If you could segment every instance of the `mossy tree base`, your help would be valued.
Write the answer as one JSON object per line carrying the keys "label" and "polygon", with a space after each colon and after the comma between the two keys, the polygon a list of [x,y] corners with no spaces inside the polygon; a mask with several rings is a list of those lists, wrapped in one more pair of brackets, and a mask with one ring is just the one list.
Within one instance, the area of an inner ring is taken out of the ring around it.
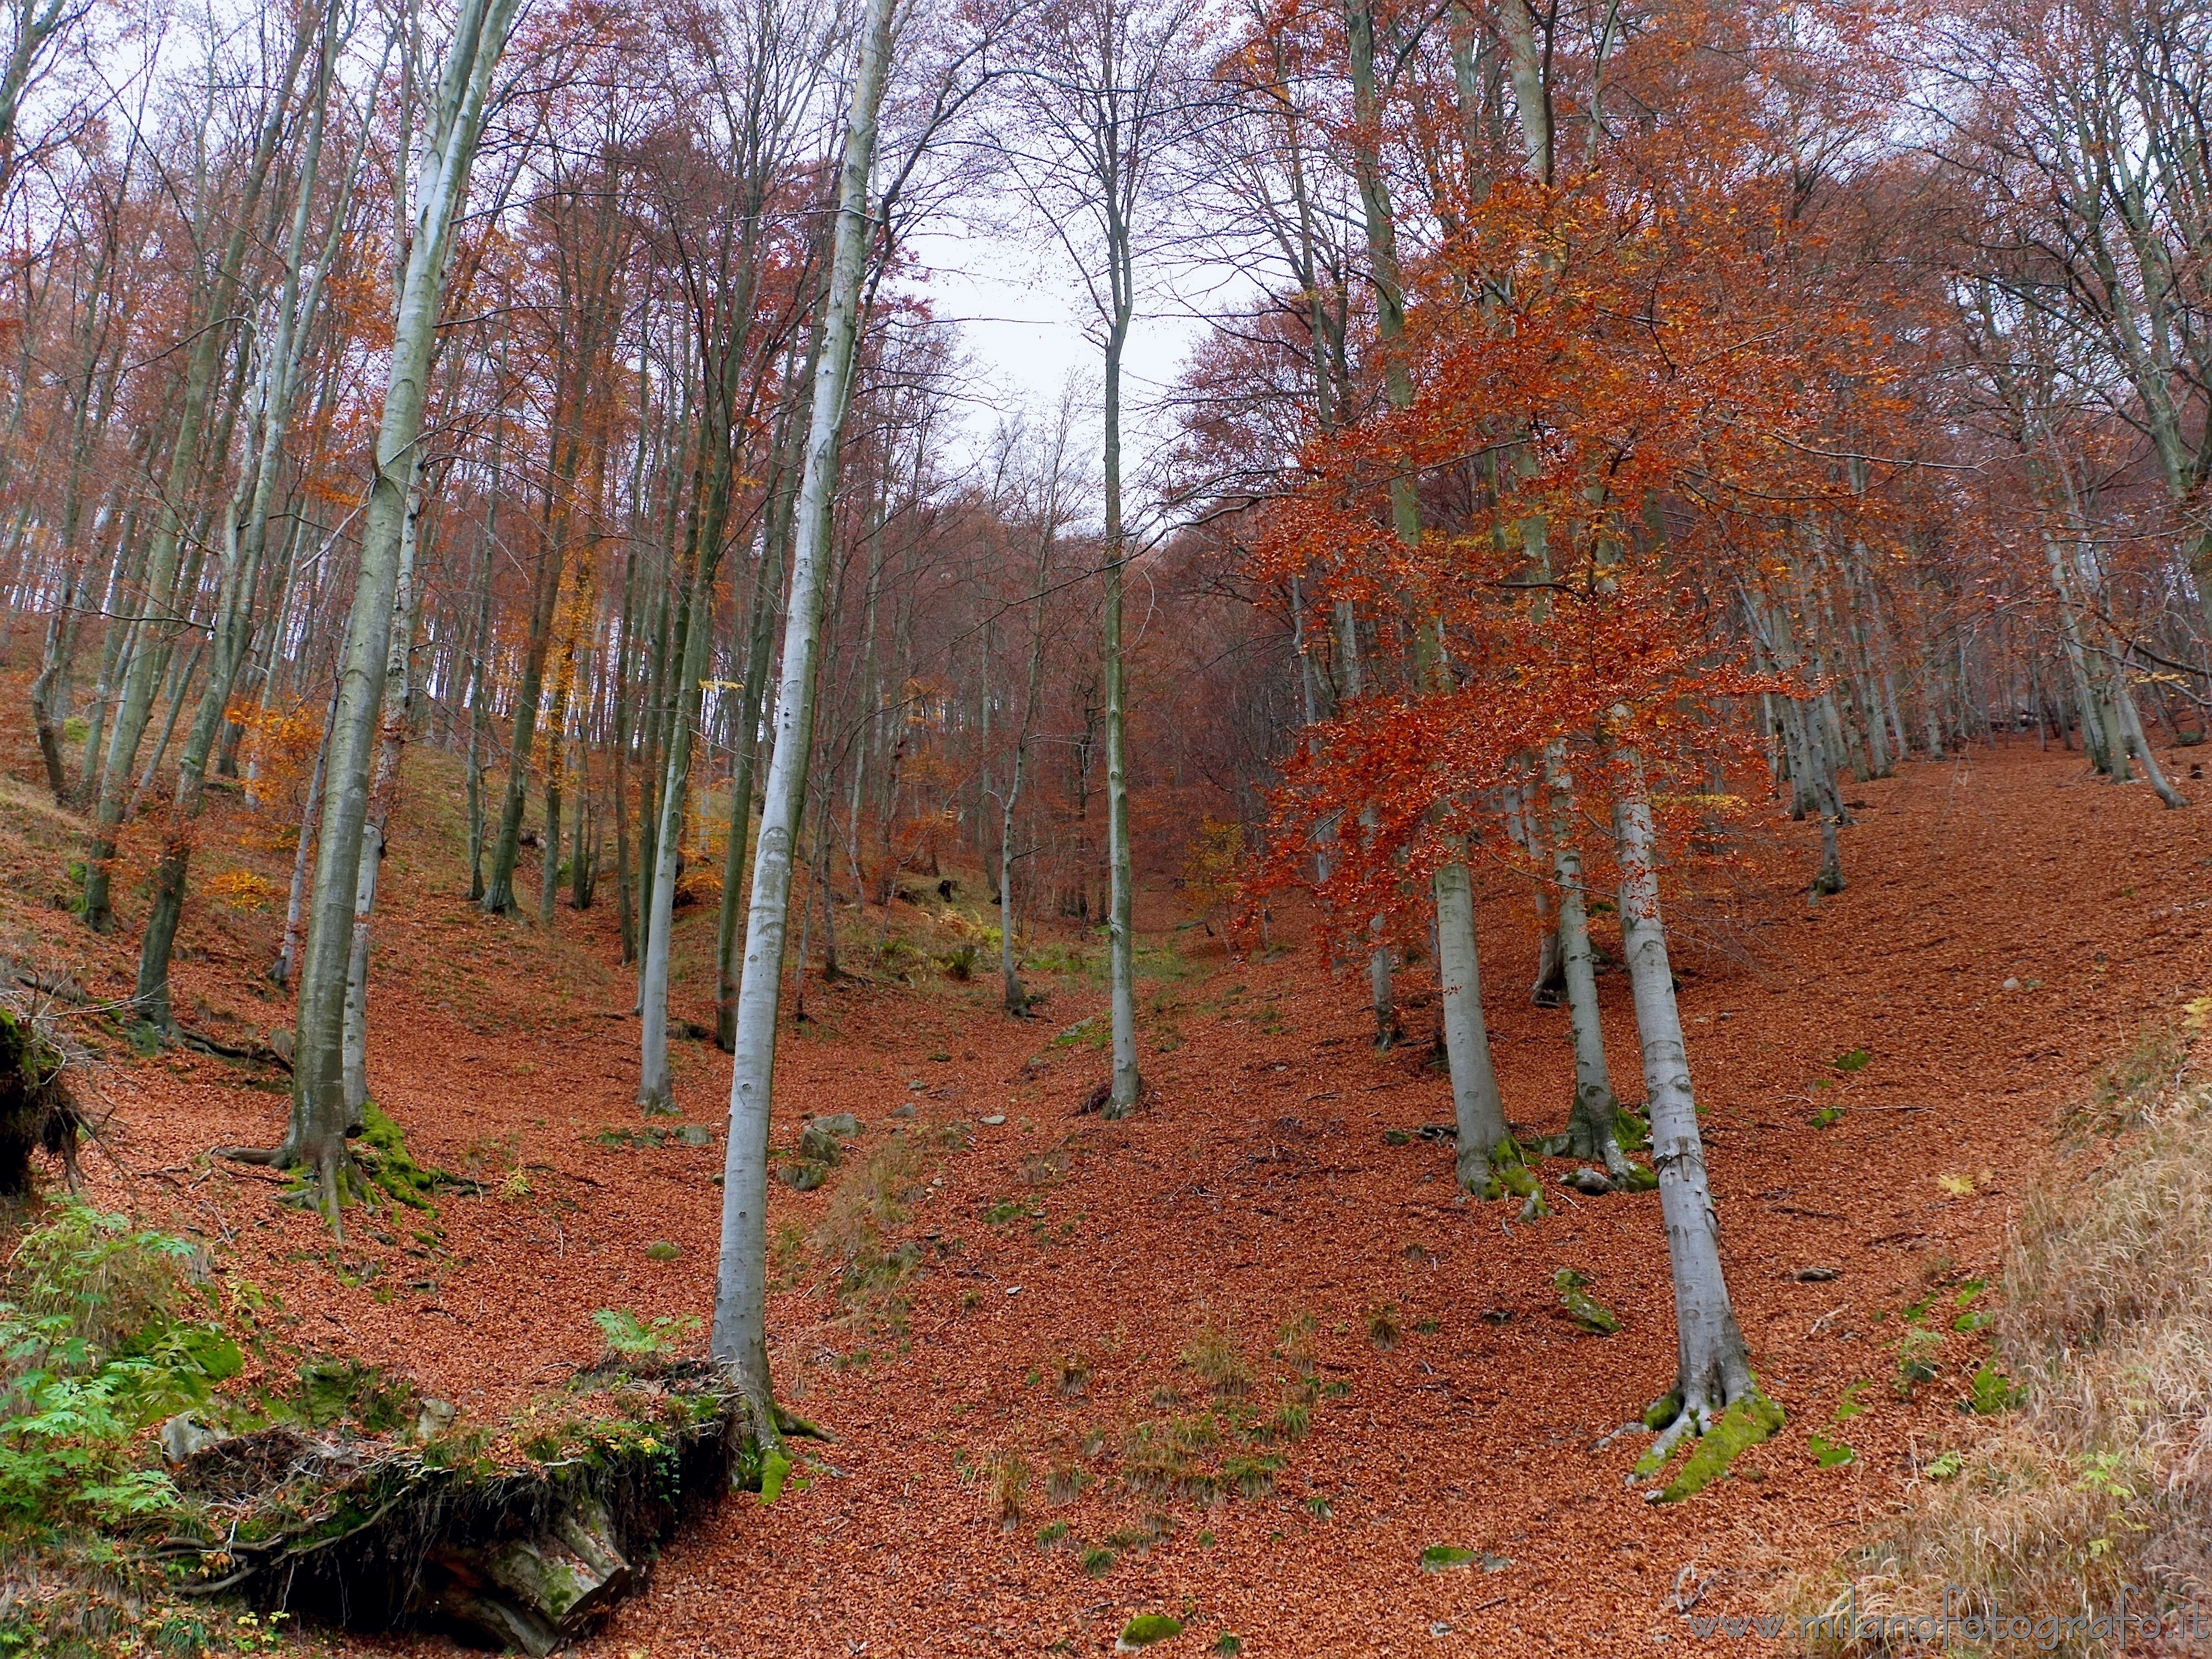
{"label": "mossy tree base", "polygon": [[[1674,1502],[1692,1495],[1724,1474],[1741,1453],[1772,1437],[1784,1424],[1784,1408],[1761,1392],[1755,1389],[1729,1404],[1717,1417],[1703,1407],[1681,1411],[1678,1394],[1656,1403],[1645,1418],[1646,1425],[1662,1428],[1660,1438],[1635,1466],[1635,1477],[1644,1480],[1659,1476],[1680,1445],[1690,1443],[1692,1452],[1665,1485],[1646,1496],[1651,1502]],[[1652,1422],[1669,1403],[1677,1407],[1668,1425]]]}

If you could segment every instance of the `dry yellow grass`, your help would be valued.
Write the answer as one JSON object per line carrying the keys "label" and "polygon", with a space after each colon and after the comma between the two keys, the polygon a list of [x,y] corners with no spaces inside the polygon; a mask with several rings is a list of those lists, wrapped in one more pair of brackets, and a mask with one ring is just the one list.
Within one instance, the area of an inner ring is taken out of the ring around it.
{"label": "dry yellow grass", "polygon": [[[2006,1266],[1996,1334],[1997,1357],[2019,1389],[2017,1408],[1994,1419],[1984,1442],[1913,1484],[1903,1514],[1824,1580],[1800,1584],[1792,1611],[1804,1618],[1849,1606],[1863,1622],[1848,1636],[1817,1632],[1815,1651],[1866,1655],[1903,1648],[1863,1621],[1948,1610],[1961,1620],[2029,1619],[2035,1651],[2107,1655],[2122,1646],[2107,1620],[2124,1604],[2129,1617],[2212,1605],[2212,1089],[2200,1083],[2170,1086],[2142,1111],[2139,1126],[2103,1146],[2101,1160],[2080,1159],[2069,1186],[2040,1190],[2026,1207]],[[1954,1627],[1954,1647],[2019,1649],[2020,1640],[1978,1641],[1986,1624]],[[2148,1632],[2128,1626],[2129,1647]]]}

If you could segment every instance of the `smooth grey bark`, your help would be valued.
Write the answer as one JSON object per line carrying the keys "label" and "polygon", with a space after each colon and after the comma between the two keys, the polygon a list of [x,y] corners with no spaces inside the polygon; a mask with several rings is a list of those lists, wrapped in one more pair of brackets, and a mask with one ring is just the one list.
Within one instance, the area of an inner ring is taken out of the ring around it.
{"label": "smooth grey bark", "polygon": [[1033,576],[1030,650],[1021,718],[1016,729],[1010,783],[1001,803],[998,874],[1000,903],[1000,964],[1003,1009],[1011,1015],[1027,1017],[1030,1000],[1020,976],[1016,940],[1020,920],[1013,885],[1013,844],[1018,805],[1026,780],[1029,748],[1041,691],[1046,640],[1046,612],[1051,558],[1062,514],[1061,489],[1069,434],[1069,410],[1064,404],[1048,465],[1047,488],[1037,537],[1037,560]]}
{"label": "smooth grey bark", "polygon": [[1728,1406],[1755,1391],[1747,1352],[1727,1289],[1719,1250],[1719,1229],[1710,1188],[1689,1064],[1675,995],[1660,904],[1652,820],[1639,761],[1632,750],[1620,755],[1625,774],[1613,809],[1620,866],[1619,903],[1646,1085],[1653,1157],[1667,1237],[1677,1328],[1680,1415],[1662,1437],[1664,1443],[1711,1428]]}
{"label": "smooth grey bark", "polygon": [[1125,540],[1121,505],[1120,401],[1121,356],[1130,313],[1125,307],[1109,343],[1105,380],[1106,575],[1103,626],[1106,769],[1109,884],[1109,986],[1112,1072],[1104,1115],[1115,1119],[1135,1109],[1143,1091],[1136,1054],[1133,977],[1133,883],[1127,779],[1123,623]]}
{"label": "smooth grey bark", "polygon": [[1482,1192],[1492,1181],[1492,1155],[1510,1136],[1492,1057],[1482,1006],[1471,876],[1464,859],[1454,859],[1438,866],[1431,883],[1436,909],[1437,963],[1444,1042],[1449,1066],[1457,1136],[1456,1171],[1461,1187]]}
{"label": "smooth grey bark", "polygon": [[369,969],[374,908],[386,842],[388,814],[412,709],[411,661],[420,590],[415,577],[422,508],[419,495],[412,489],[404,529],[380,717],[380,734],[356,877],[349,948],[343,1036],[343,1071],[349,1133],[358,1127],[369,1095],[366,1073]]}
{"label": "smooth grey bark", "polygon": [[680,842],[691,757],[691,714],[696,708],[697,688],[708,662],[712,605],[711,580],[695,557],[693,574],[678,622],[682,655],[675,717],[670,721],[664,749],[662,787],[659,794],[640,985],[641,1064],[636,1102],[642,1112],[657,1113],[674,1110],[667,1048],[667,1004],[672,915],[681,851]]}
{"label": "smooth grey bark", "polygon": [[343,1237],[340,1181],[348,1163],[342,1046],[347,961],[404,531],[416,467],[453,235],[483,127],[494,73],[505,48],[520,0],[462,0],[416,158],[415,198],[399,277],[392,345],[329,744],[324,820],[319,838],[300,991],[292,1114],[283,1141],[263,1158],[315,1168],[326,1220]]}
{"label": "smooth grey bark", "polygon": [[[787,561],[799,477],[803,466],[804,429],[794,409],[788,417],[777,467],[781,476],[772,481],[771,508],[754,586],[740,697],[738,757],[732,776],[720,905],[717,919],[717,1046],[732,1053],[736,1040],[736,1003],[746,930],[741,896],[750,828],[751,805],[759,771],[761,723],[774,645],[773,628],[781,599],[784,567]],[[802,387],[810,391],[819,358],[810,350]]]}
{"label": "smooth grey bark", "polygon": [[868,191],[879,137],[878,123],[892,49],[893,0],[868,0],[845,136],[823,329],[823,358],[816,377],[796,515],[788,605],[758,848],[755,856],[744,961],[738,990],[717,1279],[709,1350],[734,1370],[765,1443],[779,1443],[766,1335],[768,1145],[780,999],[793,862],[811,748],[822,614],[828,575],[839,455],[861,316],[863,283],[872,238]]}
{"label": "smooth grey bark", "polygon": [[2142,763],[2148,781],[2164,807],[2172,810],[2187,807],[2190,803],[2168,780],[2154,751],[2142,725],[2133,692],[2126,682],[2126,664],[2124,658],[2112,665],[2113,700],[2126,750]]}
{"label": "smooth grey bark", "polygon": [[330,731],[336,714],[336,689],[326,716],[301,814],[289,892],[285,921],[278,953],[267,973],[279,988],[289,986],[299,956],[304,914],[304,898],[311,852],[320,811],[326,771]]}
{"label": "smooth grey bark", "polygon": [[1618,1140],[1619,1104],[1609,1079],[1589,928],[1582,855],[1577,844],[1573,786],[1554,744],[1546,753],[1546,787],[1551,800],[1551,849],[1559,915],[1558,931],[1575,1062],[1575,1092],[1569,1120],[1570,1150],[1577,1157],[1601,1159],[1608,1176],[1618,1181],[1630,1176],[1632,1169]]}

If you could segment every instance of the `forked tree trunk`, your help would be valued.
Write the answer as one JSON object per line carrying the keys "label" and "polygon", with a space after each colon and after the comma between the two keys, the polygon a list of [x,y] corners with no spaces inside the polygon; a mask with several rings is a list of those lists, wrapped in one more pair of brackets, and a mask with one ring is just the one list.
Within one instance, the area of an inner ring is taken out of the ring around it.
{"label": "forked tree trunk", "polygon": [[744,960],[738,994],[711,1352],[733,1368],[765,1443],[778,1444],[765,1328],[768,1148],[779,1006],[794,857],[811,754],[821,623],[834,523],[833,507],[841,440],[849,394],[872,230],[868,196],[891,45],[892,0],[868,0],[845,139],[823,331],[823,355],[815,383],[797,511],[781,677],[774,713],[775,738],[764,787],[761,831],[754,866]]}
{"label": "forked tree trunk", "polygon": [[304,356],[303,324],[315,313],[363,150],[357,144],[340,183],[337,211],[324,254],[302,291],[301,271],[319,164],[337,46],[335,14],[325,14],[319,61],[273,325],[257,342],[258,378],[258,441],[225,514],[223,555],[208,678],[183,756],[141,951],[134,1001],[142,1017],[165,1032],[173,1025],[168,973],[186,889],[196,822],[204,808],[205,769],[223,732],[232,691],[253,643],[256,605],[292,402]]}

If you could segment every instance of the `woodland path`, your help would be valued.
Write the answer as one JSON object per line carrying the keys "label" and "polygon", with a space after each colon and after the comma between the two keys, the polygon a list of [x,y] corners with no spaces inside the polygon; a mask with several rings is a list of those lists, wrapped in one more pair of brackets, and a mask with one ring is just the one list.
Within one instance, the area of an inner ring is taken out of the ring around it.
{"label": "woodland path", "polygon": [[[2008,1220],[2047,1162],[2054,1124],[2101,1065],[2207,988],[2212,789],[2190,813],[2081,776],[2077,757],[2021,744],[1854,787],[1845,893],[1812,911],[1791,885],[1814,860],[1796,826],[1764,866],[1724,872],[1692,907],[1726,950],[1676,950],[1732,1288],[1763,1379],[1790,1420],[1730,1481],[1662,1510],[1623,1485],[1639,1437],[1592,1449],[1671,1381],[1673,1334],[1656,1198],[1589,1199],[1528,1226],[1452,1194],[1447,1147],[1384,1134],[1449,1118],[1447,1085],[1416,1048],[1376,1055],[1356,989],[1297,947],[1269,963],[1186,948],[1176,976],[1143,987],[1152,1108],[1118,1126],[1072,1115],[1103,1055],[1050,1041],[1099,1002],[1076,980],[1026,1025],[994,1015],[985,987],[809,988],[819,1018],[784,1048],[775,1139],[789,1145],[804,1115],[849,1109],[867,1121],[860,1147],[822,1193],[775,1193],[793,1274],[772,1310],[780,1385],[796,1408],[836,1431],[820,1468],[772,1508],[731,1503],[686,1534],[586,1652],[611,1656],[1099,1653],[1136,1612],[1185,1616],[1184,1652],[1235,1631],[1246,1654],[1652,1653],[1656,1638],[1698,1647],[1667,1598],[1688,1565],[1710,1610],[1762,1611],[1894,1499],[1914,1465],[1972,1431],[1955,1407],[1984,1340],[1949,1337],[1937,1379],[1908,1403],[1893,1392],[1899,1309],[1996,1264]],[[380,963],[371,1077],[421,1160],[482,1173],[486,1194],[441,1206],[442,1246],[362,1229],[344,1254],[249,1171],[173,1184],[204,1225],[219,1215],[236,1237],[235,1272],[282,1297],[295,1339],[401,1366],[480,1419],[508,1413],[597,1351],[591,1309],[702,1312],[709,1300],[726,1061],[702,1043],[679,1044],[678,1092],[701,1146],[635,1115],[628,988],[605,931],[556,950],[455,904],[400,859]],[[1267,1497],[1138,1501],[1109,1478],[1054,1504],[1046,1478],[1056,1458],[1108,1475],[1128,1431],[1196,1411],[1206,1391],[1177,1358],[1203,1324],[1228,1328],[1256,1371],[1263,1413],[1290,1374],[1270,1345],[1305,1315],[1324,1392]],[[901,1334],[841,1311],[813,1231],[907,1103],[918,1127],[974,1125],[969,1148],[932,1152],[913,1210],[883,1241],[922,1245]],[[215,1062],[176,1058],[110,1078],[131,1164],[181,1168],[210,1143],[270,1138],[283,1106]],[[1571,1072],[1565,1012],[1529,1007],[1526,907],[1499,877],[1484,908],[1486,997],[1509,1114],[1547,1133],[1563,1124]],[[1577,1269],[1624,1325],[1613,1338],[1581,1335],[1558,1310],[1553,1273]],[[1622,981],[1602,976],[1615,1086],[1640,1096]],[[1003,1531],[990,1513],[992,1460],[1012,1451],[1030,1469],[1018,1525]],[[1416,1558],[1435,1542],[1480,1548],[1492,1562],[1424,1576]],[[1812,1432],[1848,1437],[1856,1462],[1817,1468]],[[1370,1340],[1370,1314],[1386,1304],[1401,1334],[1387,1352]],[[1869,1411],[1837,1427],[1844,1389],[1862,1380]],[[1073,1397],[1053,1382],[1066,1355],[1091,1373]],[[1079,1545],[1114,1549],[1111,1568],[1087,1577]],[[442,1650],[442,1644],[354,1642],[348,1651]],[[656,1127],[667,1145],[608,1144]]]}

